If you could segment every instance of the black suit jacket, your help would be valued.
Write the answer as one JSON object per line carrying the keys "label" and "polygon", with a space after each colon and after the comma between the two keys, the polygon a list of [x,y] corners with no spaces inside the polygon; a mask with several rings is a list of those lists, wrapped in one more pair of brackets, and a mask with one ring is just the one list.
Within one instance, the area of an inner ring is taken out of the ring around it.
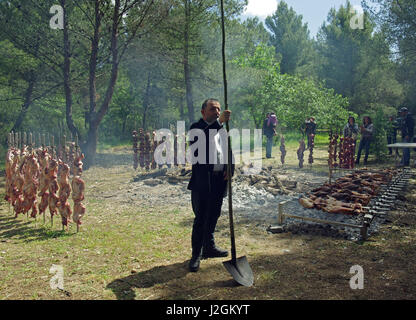
{"label": "black suit jacket", "polygon": [[[223,194],[224,198],[226,196],[227,186],[227,180],[224,180],[224,173],[227,169],[227,165],[224,165],[223,172],[219,174],[213,172],[214,165],[209,163],[210,142],[209,141],[209,129],[219,130],[224,127],[217,121],[210,125],[208,125],[202,118],[199,121],[191,125],[190,129],[200,129],[204,131],[206,140],[206,164],[202,164],[198,163],[192,165],[192,173],[190,181],[188,185],[188,190],[192,190],[204,193],[210,192],[214,193]],[[189,144],[191,145],[199,139],[195,138],[196,139]],[[232,176],[234,173],[234,165],[232,165]]]}

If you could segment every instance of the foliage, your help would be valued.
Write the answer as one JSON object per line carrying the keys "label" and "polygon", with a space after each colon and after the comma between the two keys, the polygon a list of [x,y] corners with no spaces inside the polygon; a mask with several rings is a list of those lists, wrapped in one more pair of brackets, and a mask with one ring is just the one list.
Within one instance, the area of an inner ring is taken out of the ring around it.
{"label": "foliage", "polygon": [[256,47],[255,53],[251,56],[244,55],[234,60],[234,63],[245,68],[246,77],[251,78],[251,85],[240,90],[242,95],[245,99],[245,103],[250,103],[249,108],[257,128],[261,127],[265,114],[271,111],[275,111],[279,120],[280,126],[289,129],[298,129],[304,121],[306,116],[314,116],[317,120],[321,128],[331,128],[335,129],[341,127],[348,117],[348,111],[345,109],[348,104],[347,100],[339,95],[335,94],[332,89],[327,89],[321,84],[317,84],[312,80],[286,74],[283,75],[279,73],[279,66],[275,60],[272,47],[262,44]]}
{"label": "foliage", "polygon": [[371,149],[374,153],[377,159],[381,160],[383,156],[385,156],[387,150],[386,147],[386,136],[387,132],[386,132],[388,124],[387,122],[387,118],[382,108],[378,108],[373,118],[373,123],[374,129],[373,138],[371,146]]}
{"label": "foliage", "polygon": [[265,23],[272,33],[270,38],[270,42],[275,48],[277,60],[280,62],[281,72],[283,74],[294,74],[299,72],[302,68],[305,69],[306,65],[310,63],[312,50],[312,41],[310,40],[309,31],[306,23],[303,24],[301,15],[297,15],[291,6],[290,10],[288,6],[284,1],[280,1],[274,14],[266,18]]}
{"label": "foliage", "polygon": [[345,5],[340,7],[338,11],[334,8],[329,11],[327,21],[321,28],[318,34],[318,50],[320,54],[319,73],[319,78],[323,80],[328,88],[332,88],[338,93],[350,99],[350,110],[360,113],[375,105],[400,105],[402,97],[402,86],[397,82],[396,67],[390,56],[390,50],[384,33],[380,31],[375,32],[375,24],[366,12],[363,17],[363,29],[350,27],[355,14],[351,4],[348,0]]}

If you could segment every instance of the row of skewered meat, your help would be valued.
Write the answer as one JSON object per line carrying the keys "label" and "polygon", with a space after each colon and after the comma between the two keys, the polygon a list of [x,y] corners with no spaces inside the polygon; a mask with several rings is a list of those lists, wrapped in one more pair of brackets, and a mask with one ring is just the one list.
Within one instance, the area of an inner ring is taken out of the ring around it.
{"label": "row of skewered meat", "polygon": [[299,198],[299,203],[306,208],[313,208],[327,212],[333,213],[352,214],[358,214],[362,212],[364,206],[366,206],[374,196],[378,194],[380,187],[390,182],[397,171],[393,169],[386,169],[379,172],[370,172],[366,170],[358,171],[347,175],[336,180],[334,184],[325,184],[320,187],[315,189],[307,196]]}
{"label": "row of skewered meat", "polygon": [[[85,213],[85,206],[81,203],[84,199],[85,182],[81,179],[84,155],[76,153],[72,156],[73,179],[69,184],[70,166],[58,158],[54,158],[52,150],[44,147],[29,151],[27,145],[20,149],[11,146],[6,153],[6,191],[5,200],[13,206],[16,218],[20,213],[27,214],[31,211],[30,216],[34,218],[39,214],[44,214],[48,207],[51,218],[59,212],[64,226],[68,226],[68,224],[71,220],[71,214],[73,220],[77,225],[81,225],[81,219]],[[72,191],[72,199],[74,203],[73,212],[68,201]],[[40,202],[36,199],[40,196]]]}
{"label": "row of skewered meat", "polygon": [[[165,139],[157,142],[155,138],[157,132],[153,131],[151,139],[150,131],[145,133],[143,129],[139,129],[139,131],[132,131],[133,146],[133,150],[134,154],[133,159],[133,167],[136,171],[139,165],[147,171],[151,169],[161,168],[163,166],[161,164],[157,164],[154,155],[156,150],[158,146],[166,141]],[[177,150],[179,135],[175,135],[173,139],[174,139],[173,147],[174,155],[173,164],[177,167],[179,163],[178,158],[178,148]],[[172,165],[168,162],[167,166],[169,167]],[[182,139],[186,139],[183,136]]]}
{"label": "row of skewered meat", "polygon": [[330,141],[328,149],[329,158],[328,160],[328,164],[330,168],[338,168],[336,167],[347,169],[353,169],[354,167],[355,144],[356,142],[353,138],[349,137],[343,137],[338,135],[331,132],[330,135]]}

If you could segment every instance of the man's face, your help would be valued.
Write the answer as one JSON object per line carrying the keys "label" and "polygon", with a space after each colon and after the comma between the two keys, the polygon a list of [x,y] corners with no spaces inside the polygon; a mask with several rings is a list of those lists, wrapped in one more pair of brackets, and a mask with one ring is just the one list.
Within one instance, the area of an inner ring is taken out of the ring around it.
{"label": "man's face", "polygon": [[209,101],[206,108],[201,110],[202,116],[203,114],[203,119],[207,122],[212,122],[218,119],[220,115],[221,108],[219,102],[213,101]]}

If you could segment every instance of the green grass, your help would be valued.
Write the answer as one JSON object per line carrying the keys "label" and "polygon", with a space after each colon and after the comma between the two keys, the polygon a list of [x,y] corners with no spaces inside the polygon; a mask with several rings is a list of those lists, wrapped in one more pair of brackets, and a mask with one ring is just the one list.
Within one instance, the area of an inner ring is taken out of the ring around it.
{"label": "green grass", "polygon": [[[114,198],[104,198],[100,195],[116,191],[123,195],[136,173],[131,167],[115,165],[107,168],[94,167],[84,172],[83,177],[87,185],[85,201],[87,211],[81,231],[77,234],[75,227],[71,225],[69,232],[61,230],[59,218],[55,218],[52,228],[48,218],[45,226],[41,218],[36,222],[21,215],[16,219],[9,213],[7,204],[3,199],[5,189],[0,188],[0,299],[191,299],[283,299],[333,299],[416,298],[415,279],[411,272],[415,259],[416,228],[414,222],[396,231],[383,232],[362,245],[343,240],[321,237],[314,235],[268,234],[256,225],[256,221],[236,223],[236,237],[239,256],[246,255],[255,274],[255,284],[253,288],[235,287],[230,276],[223,267],[220,259],[204,260],[201,264],[201,271],[195,274],[187,272],[187,262],[190,257],[190,240],[193,213],[190,205],[180,208],[171,206],[161,190],[161,201],[159,206],[151,207],[142,204],[123,202]],[[366,289],[358,293],[348,289],[348,271],[351,263],[362,263],[369,270],[366,274]],[[64,266],[64,287],[71,295],[49,288],[49,281],[53,275],[48,272],[53,264]],[[228,218],[223,216],[219,221],[216,237],[219,246],[229,248]],[[324,170],[327,153],[324,147],[317,147],[316,154],[319,159],[314,165],[314,170]],[[296,168],[295,146],[288,149],[288,166],[285,170],[289,176]],[[391,287],[386,292],[383,274],[396,278],[396,284],[390,280]],[[122,148],[111,148],[115,152],[126,153]],[[380,267],[377,261],[384,257],[385,263]],[[404,284],[408,284],[407,292],[402,291]],[[273,148],[274,154],[279,155],[278,148]],[[279,166],[276,158],[274,162],[265,162]],[[0,177],[0,186],[4,181],[4,177]],[[284,253],[283,249],[289,249],[289,253]]]}

